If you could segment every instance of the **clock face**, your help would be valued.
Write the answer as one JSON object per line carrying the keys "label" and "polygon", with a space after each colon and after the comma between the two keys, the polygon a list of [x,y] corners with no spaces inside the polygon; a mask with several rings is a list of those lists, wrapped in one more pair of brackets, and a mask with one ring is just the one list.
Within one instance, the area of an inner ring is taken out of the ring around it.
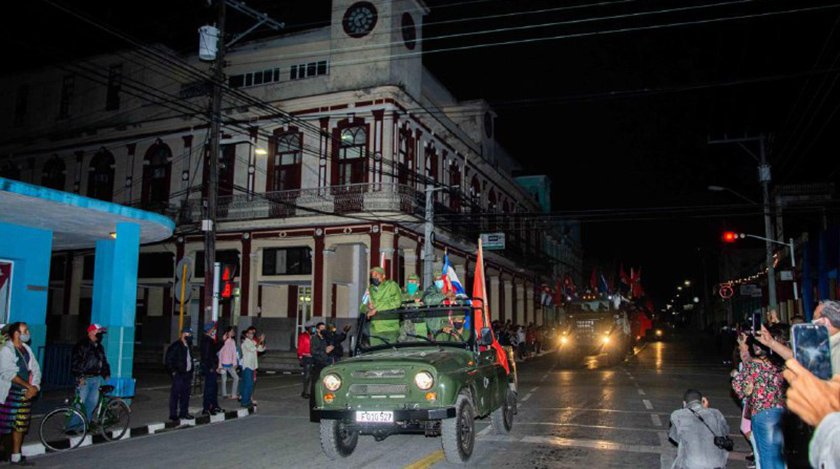
{"label": "clock face", "polygon": [[354,4],[346,11],[342,22],[345,33],[354,38],[360,38],[365,36],[371,32],[375,26],[378,18],[377,11],[374,5],[369,2],[359,2]]}
{"label": "clock face", "polygon": [[407,12],[402,15],[402,35],[404,42],[406,46],[409,50],[414,50],[416,46],[417,33],[415,23],[411,15]]}

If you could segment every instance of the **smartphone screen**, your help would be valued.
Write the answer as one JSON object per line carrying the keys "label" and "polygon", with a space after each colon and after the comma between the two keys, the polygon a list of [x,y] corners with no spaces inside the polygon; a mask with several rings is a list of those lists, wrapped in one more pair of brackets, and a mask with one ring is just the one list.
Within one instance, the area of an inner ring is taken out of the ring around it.
{"label": "smartphone screen", "polygon": [[755,333],[760,330],[761,324],[762,316],[760,312],[757,312],[752,314],[752,332]]}
{"label": "smartphone screen", "polygon": [[829,333],[827,327],[822,325],[808,324],[797,324],[792,327],[792,337],[794,356],[799,363],[820,379],[828,380],[832,377],[832,373],[830,352]]}

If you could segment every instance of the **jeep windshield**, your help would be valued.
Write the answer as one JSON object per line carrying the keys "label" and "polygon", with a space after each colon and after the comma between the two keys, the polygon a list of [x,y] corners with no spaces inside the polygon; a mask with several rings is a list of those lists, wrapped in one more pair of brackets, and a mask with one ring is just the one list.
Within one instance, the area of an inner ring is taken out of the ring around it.
{"label": "jeep windshield", "polygon": [[470,306],[447,306],[445,307],[431,307],[405,308],[388,311],[379,311],[366,322],[359,336],[359,348],[362,352],[384,348],[435,344],[433,345],[464,347],[474,342],[472,310]]}

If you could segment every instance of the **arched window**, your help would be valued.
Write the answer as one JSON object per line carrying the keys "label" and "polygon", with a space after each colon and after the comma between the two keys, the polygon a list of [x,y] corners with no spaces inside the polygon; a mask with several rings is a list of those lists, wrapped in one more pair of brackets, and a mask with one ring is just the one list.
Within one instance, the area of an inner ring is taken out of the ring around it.
{"label": "arched window", "polygon": [[87,196],[93,198],[109,202],[113,200],[114,184],[114,174],[115,160],[113,155],[104,148],[96,153],[91,160],[89,168],[89,175],[87,191]]}
{"label": "arched window", "polygon": [[399,141],[398,170],[398,183],[401,185],[414,185],[413,175],[414,169],[414,153],[415,141],[410,130],[407,126],[399,130]]}
{"label": "arched window", "polygon": [[368,135],[367,126],[355,126],[342,129],[339,134],[340,142],[338,149],[338,156],[337,173],[334,173],[334,184],[341,185],[358,184],[366,182],[367,145]]}
{"label": "arched window", "polygon": [[64,190],[66,181],[66,166],[63,159],[59,158],[57,155],[53,155],[45,164],[43,168],[41,186],[57,190]]}
{"label": "arched window", "polygon": [[498,210],[497,201],[497,197],[495,191],[491,188],[488,195],[488,204],[487,211],[491,213],[488,218],[490,230],[495,230],[497,227],[497,220],[498,216],[495,214]]}
{"label": "arched window", "polygon": [[302,157],[302,133],[295,131],[281,133],[277,136],[275,141],[273,158],[270,162],[269,174],[270,180],[269,191],[284,191],[300,189],[301,185]]}
{"label": "arched window", "polygon": [[481,184],[477,176],[477,175],[472,178],[469,191],[470,201],[472,211],[476,212],[480,212],[482,208],[481,205]]}
{"label": "arched window", "polygon": [[144,158],[143,185],[141,203],[144,208],[155,208],[168,204],[169,200],[171,159],[172,153],[168,145],[164,144],[161,140],[157,140],[147,151]]}

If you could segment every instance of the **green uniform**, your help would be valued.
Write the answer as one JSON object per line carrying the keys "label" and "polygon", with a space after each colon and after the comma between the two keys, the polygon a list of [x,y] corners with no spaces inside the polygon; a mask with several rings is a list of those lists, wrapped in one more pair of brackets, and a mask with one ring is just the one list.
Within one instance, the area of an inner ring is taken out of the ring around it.
{"label": "green uniform", "polygon": [[[376,309],[377,312],[382,312],[397,309],[402,306],[402,293],[400,288],[397,283],[391,280],[386,280],[378,286],[371,285],[368,290],[370,294],[370,303],[366,306]],[[400,328],[399,319],[381,319],[377,320],[376,316],[371,317],[371,324],[370,333],[384,338],[390,342],[394,342],[398,335]]]}
{"label": "green uniform", "polygon": [[438,306],[442,304],[446,299],[446,297],[440,289],[433,284],[424,290],[421,298],[423,303],[427,306]]}

